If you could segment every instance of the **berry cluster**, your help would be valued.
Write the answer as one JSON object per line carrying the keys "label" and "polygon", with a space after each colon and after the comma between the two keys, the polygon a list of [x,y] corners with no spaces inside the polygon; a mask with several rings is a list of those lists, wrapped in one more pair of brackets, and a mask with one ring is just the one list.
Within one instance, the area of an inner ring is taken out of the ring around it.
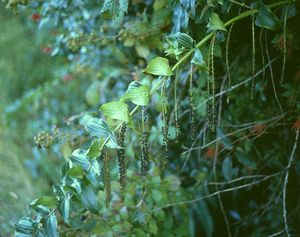
{"label": "berry cluster", "polygon": [[34,136],[34,141],[36,145],[37,145],[39,149],[40,148],[44,147],[45,148],[49,148],[52,143],[52,142],[54,138],[52,134],[45,131],[43,131],[41,132],[36,136]]}
{"label": "berry cluster", "polygon": [[94,33],[89,34],[89,35],[81,33],[76,37],[70,38],[67,42],[67,48],[73,52],[79,51],[78,50],[85,45],[89,44],[94,43],[99,40],[98,36]]}

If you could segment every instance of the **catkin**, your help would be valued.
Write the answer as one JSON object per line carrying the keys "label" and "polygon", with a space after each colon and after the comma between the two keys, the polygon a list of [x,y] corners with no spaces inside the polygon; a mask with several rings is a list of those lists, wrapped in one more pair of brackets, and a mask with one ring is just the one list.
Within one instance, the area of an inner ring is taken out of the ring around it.
{"label": "catkin", "polygon": [[283,33],[283,61],[281,77],[281,84],[283,84],[285,71],[287,55],[287,48],[286,31],[287,15],[289,7],[289,4],[286,9],[284,18]]}
{"label": "catkin", "polygon": [[189,93],[190,109],[191,125],[191,139],[194,140],[195,136],[195,124],[194,107],[193,90],[193,66],[192,63],[190,67],[189,88]]}
{"label": "catkin", "polygon": [[175,127],[176,139],[177,141],[180,135],[180,126],[178,118],[178,112],[177,95],[177,82],[178,70],[177,70],[174,81],[174,111]]}
{"label": "catkin", "polygon": [[145,107],[142,107],[142,132],[140,140],[141,140],[141,152],[142,150],[141,157],[141,175],[143,176],[147,176],[148,174],[150,164],[149,157],[149,149],[147,139],[148,141],[148,135],[145,129],[146,116],[145,115]]}
{"label": "catkin", "polygon": [[263,32],[263,27],[260,32],[260,35],[259,40],[261,52],[262,66],[263,66],[262,69],[262,79],[261,83],[263,87],[264,84],[265,78],[265,59],[264,50],[262,38]]}
{"label": "catkin", "polygon": [[126,186],[126,175],[127,165],[125,151],[124,145],[126,132],[127,126],[125,123],[123,123],[120,129],[118,136],[118,143],[120,147],[123,147],[120,149],[118,149],[118,154],[119,172],[119,181],[121,188],[121,190],[124,190]]}
{"label": "catkin", "polygon": [[212,97],[211,114],[211,118],[210,123],[211,131],[214,132],[215,132],[216,126],[216,108],[215,91],[216,91],[215,86],[215,77],[214,60],[214,47],[216,39],[216,33],[215,33],[212,39],[211,46],[211,56],[210,54],[211,60],[210,64],[211,68],[211,69],[212,88],[211,89],[212,93]]}
{"label": "catkin", "polygon": [[163,108],[162,115],[164,123],[163,127],[162,125],[163,141],[163,146],[164,152],[162,166],[163,171],[168,160],[169,153],[168,148],[168,143],[169,125],[169,118],[168,109],[166,101],[165,89],[166,85],[164,80],[163,86],[162,84],[161,94],[163,101]]}
{"label": "catkin", "polygon": [[252,101],[254,99],[255,89],[255,73],[256,67],[255,67],[256,62],[255,60],[256,56],[255,41],[255,17],[256,16],[252,15],[252,69],[251,86],[251,97]]}
{"label": "catkin", "polygon": [[231,85],[232,81],[231,76],[229,64],[229,46],[231,34],[234,24],[234,22],[230,27],[227,38],[226,45],[226,72],[228,80],[228,88],[229,90],[227,98],[227,103],[229,103],[230,99]]}
{"label": "catkin", "polygon": [[110,156],[109,158],[107,150],[105,150],[103,162],[103,171],[104,187],[106,198],[106,208],[109,208],[111,200],[111,182],[110,165]]}

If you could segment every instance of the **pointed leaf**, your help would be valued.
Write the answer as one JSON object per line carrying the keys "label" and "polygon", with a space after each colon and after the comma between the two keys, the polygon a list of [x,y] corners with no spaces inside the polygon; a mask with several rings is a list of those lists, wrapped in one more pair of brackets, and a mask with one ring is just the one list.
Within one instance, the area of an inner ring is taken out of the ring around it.
{"label": "pointed leaf", "polygon": [[134,88],[128,91],[121,97],[121,101],[126,102],[126,101],[130,101],[136,105],[145,106],[149,103],[150,97],[150,89],[148,86],[144,85],[142,85],[142,86]]}
{"label": "pointed leaf", "polygon": [[57,199],[54,197],[44,196],[40,198],[35,200],[30,203],[30,207],[36,207],[40,205],[51,208],[56,208],[57,204]]}
{"label": "pointed leaf", "polygon": [[212,13],[207,26],[209,32],[219,30],[223,31],[227,31],[223,23],[220,19],[218,15],[216,13]]}
{"label": "pointed leaf", "polygon": [[96,158],[100,156],[101,154],[100,149],[99,151],[100,145],[100,144],[99,140],[95,140],[97,139],[93,140],[91,145],[88,150],[87,155],[90,158]]}
{"label": "pointed leaf", "polygon": [[207,68],[207,66],[204,60],[203,56],[201,52],[198,48],[195,48],[194,54],[192,59],[191,62],[191,63],[199,66],[203,68]]}
{"label": "pointed leaf", "polygon": [[279,20],[267,6],[263,5],[259,7],[258,12],[256,16],[256,20],[255,23],[257,26],[265,28],[271,30],[275,30],[279,28],[280,26],[280,22]]}
{"label": "pointed leaf", "polygon": [[[85,127],[86,129],[92,136],[106,140],[108,138],[110,139],[109,140],[106,144],[107,147],[114,148],[119,148],[117,141],[113,132],[110,128],[108,124],[103,120],[98,118],[93,118],[89,120],[88,120]],[[97,155],[97,140],[94,140],[92,145],[88,151],[88,157],[91,158],[95,158],[95,155]],[[101,143],[98,141],[99,144],[98,149],[99,151],[99,147]],[[97,157],[101,155],[99,153],[99,155]],[[92,153],[89,152],[94,152]]]}
{"label": "pointed leaf", "polygon": [[19,220],[19,222],[15,224],[16,232],[16,236],[28,236],[30,237],[32,233],[35,229],[33,226],[33,223],[31,219],[27,217],[23,217],[23,218]]}
{"label": "pointed leaf", "polygon": [[111,102],[104,104],[100,107],[100,111],[105,115],[113,119],[115,119],[120,120],[125,122],[129,122],[129,117],[128,106],[126,103],[117,101],[112,101],[114,102]]}
{"label": "pointed leaf", "polygon": [[48,237],[59,237],[57,229],[57,220],[54,212],[52,213],[51,213],[49,217],[46,219],[44,224],[43,224],[45,235]]}
{"label": "pointed leaf", "polygon": [[228,157],[227,157],[223,160],[222,167],[222,172],[224,176],[227,181],[231,180],[232,172],[232,162],[230,158]]}
{"label": "pointed leaf", "polygon": [[98,213],[99,205],[97,200],[97,196],[92,186],[91,185],[87,185],[87,186],[82,187],[81,198],[82,203],[84,207],[88,209],[94,213]]}
{"label": "pointed leaf", "polygon": [[156,58],[150,61],[148,65],[144,71],[146,73],[153,74],[151,75],[166,76],[170,76],[173,74],[171,68],[170,68],[168,59],[161,57],[156,57]]}
{"label": "pointed leaf", "polygon": [[83,176],[83,171],[81,166],[75,166],[73,167],[66,172],[66,174],[70,177],[75,178],[79,178],[80,180]]}

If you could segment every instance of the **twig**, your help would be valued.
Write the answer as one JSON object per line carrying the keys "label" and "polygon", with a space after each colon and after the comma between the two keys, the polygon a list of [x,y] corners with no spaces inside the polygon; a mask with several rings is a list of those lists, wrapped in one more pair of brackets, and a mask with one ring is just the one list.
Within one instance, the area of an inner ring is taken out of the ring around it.
{"label": "twig", "polygon": [[224,189],[210,194],[195,198],[190,200],[173,203],[170,203],[165,205],[151,210],[141,215],[140,215],[133,219],[133,221],[136,221],[150,214],[166,208],[181,205],[185,205],[194,203],[199,201],[202,200],[213,197],[219,194],[224,193],[230,192],[245,188],[258,184],[267,180],[278,175],[278,173],[275,173],[259,180],[249,183],[231,188]]}
{"label": "twig", "polygon": [[[271,64],[279,58],[277,57],[273,59],[266,65],[265,65],[264,69],[259,70],[253,77],[250,77],[236,84],[230,88],[227,89],[216,94],[215,97],[218,97],[227,93],[238,88],[243,85],[249,82],[254,76],[254,78],[259,76],[263,71],[266,68]],[[199,104],[195,109],[196,109],[202,106],[208,102],[210,100],[212,100],[212,97],[209,97],[209,98]],[[187,110],[185,111],[178,116],[181,117],[185,114],[189,112],[189,110]]]}
{"label": "twig", "polygon": [[291,236],[289,232],[288,222],[287,217],[286,197],[287,188],[289,175],[289,170],[294,159],[295,154],[297,146],[297,144],[299,136],[299,128],[296,132],[295,140],[291,154],[289,160],[288,164],[286,168],[286,172],[285,176],[283,192],[283,215],[285,230],[287,236],[289,237]]}
{"label": "twig", "polygon": [[[220,208],[225,222],[228,235],[230,237],[233,235],[231,233],[229,221],[227,216],[225,210],[221,195],[222,194],[218,193],[217,196]],[[213,177],[215,182],[219,181],[218,180],[217,173],[217,166],[218,156],[219,144],[220,146],[219,139],[216,143],[216,146],[214,154],[213,167]],[[222,102],[223,96],[221,95],[219,99],[219,106],[218,117],[217,126],[220,127],[221,122],[222,106]],[[226,74],[223,79],[221,86],[220,91],[222,91],[224,87],[224,85],[226,81],[227,74]],[[218,185],[215,185],[215,188],[217,192],[220,191]]]}

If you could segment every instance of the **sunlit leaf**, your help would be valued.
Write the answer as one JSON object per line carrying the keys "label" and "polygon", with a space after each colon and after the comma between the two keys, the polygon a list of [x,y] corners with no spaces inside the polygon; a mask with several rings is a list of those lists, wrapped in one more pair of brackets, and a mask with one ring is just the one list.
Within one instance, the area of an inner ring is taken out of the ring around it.
{"label": "sunlit leaf", "polygon": [[173,74],[171,68],[170,68],[168,59],[161,57],[157,57],[152,60],[151,60],[144,71],[146,73],[153,74],[151,75],[166,76],[170,76]]}
{"label": "sunlit leaf", "polygon": [[95,139],[94,139],[87,152],[87,156],[90,158],[96,158],[100,156],[101,154],[100,149],[99,151],[100,147],[100,143],[99,140]]}
{"label": "sunlit leaf", "polygon": [[141,85],[141,86],[127,90],[127,92],[122,96],[120,100],[124,102],[126,101],[130,101],[136,105],[145,106],[149,103],[150,97],[150,89],[149,87],[145,85]]}
{"label": "sunlit leaf", "polygon": [[71,177],[73,178],[77,178],[81,179],[83,176],[83,171],[81,166],[76,166],[72,167],[72,168],[68,170],[66,174]]}
{"label": "sunlit leaf", "polygon": [[54,197],[44,196],[31,202],[30,206],[32,207],[36,207],[37,206],[42,205],[46,207],[53,208],[55,208],[57,204],[57,199]]}
{"label": "sunlit leaf", "polygon": [[129,117],[128,106],[126,103],[118,101],[115,101],[111,102],[101,105],[100,110],[103,114],[113,119],[115,119],[120,120],[125,122],[129,122]]}

